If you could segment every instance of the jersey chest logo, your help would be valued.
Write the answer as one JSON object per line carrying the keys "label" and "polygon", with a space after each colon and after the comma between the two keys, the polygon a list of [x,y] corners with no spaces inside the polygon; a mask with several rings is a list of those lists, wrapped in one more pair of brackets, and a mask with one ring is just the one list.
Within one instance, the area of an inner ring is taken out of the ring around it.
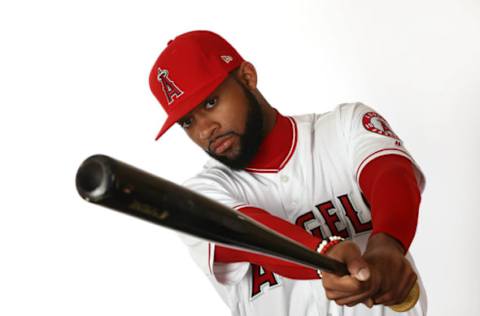
{"label": "jersey chest logo", "polygon": [[382,116],[375,112],[369,112],[364,115],[362,121],[363,125],[368,131],[376,133],[385,136],[393,138],[397,140],[401,140],[399,138],[393,131],[386,120]]}

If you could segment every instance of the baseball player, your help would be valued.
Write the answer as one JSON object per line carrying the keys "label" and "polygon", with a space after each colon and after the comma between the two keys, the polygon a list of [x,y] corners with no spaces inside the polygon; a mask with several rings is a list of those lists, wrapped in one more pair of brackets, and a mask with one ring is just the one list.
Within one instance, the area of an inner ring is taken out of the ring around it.
{"label": "baseball player", "polygon": [[350,275],[341,277],[259,254],[228,248],[191,237],[183,237],[194,259],[212,283],[234,315],[299,315],[318,316],[399,315],[387,307],[402,302],[416,281],[420,284],[420,298],[414,308],[400,315],[426,315],[426,295],[408,250],[415,234],[421,193],[424,186],[424,177],[420,169],[385,119],[373,109],[361,103],[341,104],[328,113],[287,116],[272,107],[257,88],[257,74],[253,65],[243,59],[225,39],[210,31],[192,31],[178,36],[169,42],[154,64],[149,79],[151,90],[169,116],[156,137],[162,136],[174,123],[178,123],[198,146],[212,157],[198,174],[186,182],[185,186],[250,217],[256,221],[314,250],[346,263]]}

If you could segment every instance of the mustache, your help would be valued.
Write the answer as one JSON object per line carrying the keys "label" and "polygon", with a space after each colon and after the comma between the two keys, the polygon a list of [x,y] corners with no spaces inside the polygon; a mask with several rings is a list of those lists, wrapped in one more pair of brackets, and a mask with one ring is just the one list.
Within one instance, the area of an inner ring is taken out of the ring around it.
{"label": "mustache", "polygon": [[218,135],[215,137],[209,140],[209,142],[207,152],[211,154],[213,154],[212,150],[211,149],[211,145],[218,139],[227,136],[237,136],[241,137],[242,135],[234,131],[231,131]]}

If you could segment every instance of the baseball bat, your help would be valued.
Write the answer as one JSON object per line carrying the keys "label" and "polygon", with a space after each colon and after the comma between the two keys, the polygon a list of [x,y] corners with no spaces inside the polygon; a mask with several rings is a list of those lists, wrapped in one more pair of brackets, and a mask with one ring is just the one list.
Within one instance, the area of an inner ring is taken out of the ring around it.
{"label": "baseball bat", "polygon": [[[81,197],[89,202],[101,205],[126,214],[181,232],[230,247],[242,249],[276,257],[309,267],[342,276],[349,273],[345,264],[311,250],[303,245],[280,234],[240,213],[212,200],[176,184],[151,174],[115,159],[104,155],[93,155],[85,160],[80,166],[76,175],[76,188]],[[402,311],[410,309],[418,299],[418,293],[408,301],[390,307],[397,311],[396,306]]]}

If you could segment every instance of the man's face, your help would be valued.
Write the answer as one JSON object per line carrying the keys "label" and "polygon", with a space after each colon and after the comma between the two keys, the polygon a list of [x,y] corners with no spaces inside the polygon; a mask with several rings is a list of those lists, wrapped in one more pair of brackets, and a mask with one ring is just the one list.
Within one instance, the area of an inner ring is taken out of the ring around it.
{"label": "man's face", "polygon": [[202,103],[178,121],[191,139],[211,156],[233,169],[239,170],[245,168],[256,154],[262,139],[263,120],[260,105],[253,94],[231,75]]}

